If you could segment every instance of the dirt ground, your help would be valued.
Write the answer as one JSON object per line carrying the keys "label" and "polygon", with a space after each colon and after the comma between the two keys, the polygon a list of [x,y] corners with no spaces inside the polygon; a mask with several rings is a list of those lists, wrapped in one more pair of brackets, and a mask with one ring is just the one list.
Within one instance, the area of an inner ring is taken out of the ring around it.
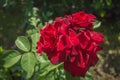
{"label": "dirt ground", "polygon": [[99,53],[98,54],[99,59],[98,64],[94,67],[89,70],[91,71],[93,76],[95,80],[120,80],[120,46],[118,49],[118,46],[115,50],[111,50],[103,51]]}

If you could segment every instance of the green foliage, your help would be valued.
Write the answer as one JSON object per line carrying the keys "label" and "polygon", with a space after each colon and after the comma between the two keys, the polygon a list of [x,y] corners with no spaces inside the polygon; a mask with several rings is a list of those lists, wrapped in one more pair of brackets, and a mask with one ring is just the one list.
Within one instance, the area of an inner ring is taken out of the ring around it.
{"label": "green foliage", "polygon": [[11,67],[12,66],[20,60],[21,56],[21,55],[18,51],[14,50],[7,50],[9,51],[5,51],[4,54],[5,56],[3,60],[4,61],[4,65],[3,66],[7,68]]}
{"label": "green foliage", "polygon": [[91,76],[93,75],[88,72],[85,77],[86,78],[81,78],[81,80],[93,80],[95,79]]}
{"label": "green foliage", "polygon": [[69,80],[81,80],[80,77],[73,77],[69,74],[71,73],[66,72],[66,79]]}
{"label": "green foliage", "polygon": [[40,36],[40,34],[39,33],[35,33],[31,35],[32,43],[32,51],[35,52],[36,52],[36,45],[38,40]]}
{"label": "green foliage", "polygon": [[101,22],[96,20],[96,22],[94,22],[94,29],[97,28],[99,28],[101,26]]}
{"label": "green foliage", "polygon": [[3,49],[0,45],[0,52],[4,51],[3,50]]}
{"label": "green foliage", "polygon": [[27,37],[23,36],[20,36],[20,38],[19,36],[15,42],[16,46],[20,49],[24,51],[29,51],[30,49],[30,43]]}
{"label": "green foliage", "polygon": [[29,52],[30,53],[27,53],[23,54],[21,61],[21,66],[23,70],[27,72],[26,79],[29,79],[33,74],[36,60],[34,54]]}

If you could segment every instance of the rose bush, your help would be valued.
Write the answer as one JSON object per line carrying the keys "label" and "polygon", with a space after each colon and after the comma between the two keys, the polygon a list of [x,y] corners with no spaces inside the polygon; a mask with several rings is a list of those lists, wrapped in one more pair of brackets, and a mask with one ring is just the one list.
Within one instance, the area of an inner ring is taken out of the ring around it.
{"label": "rose bush", "polygon": [[104,39],[102,34],[97,32],[94,32],[93,29],[93,24],[95,17],[94,15],[85,13],[86,12],[80,11],[80,12],[74,13],[75,14],[65,16],[64,18],[60,17],[59,17],[55,19],[52,24],[48,23],[46,25],[44,28],[40,29],[40,35],[41,35],[39,40],[37,43],[37,51],[40,55],[43,50],[46,54],[47,54],[48,58],[51,62],[53,64],[58,64],[62,62],[64,62],[64,69],[70,73],[71,73],[72,76],[80,76],[84,77],[86,73],[90,67],[95,65],[97,63],[98,59],[97,55],[95,54],[99,51],[103,49],[99,46],[99,44],[104,42]]}

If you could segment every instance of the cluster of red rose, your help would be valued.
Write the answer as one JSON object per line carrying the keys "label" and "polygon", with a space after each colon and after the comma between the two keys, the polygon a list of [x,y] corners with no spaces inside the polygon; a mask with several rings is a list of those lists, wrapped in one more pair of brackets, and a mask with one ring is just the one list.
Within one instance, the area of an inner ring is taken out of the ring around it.
{"label": "cluster of red rose", "polygon": [[93,22],[96,20],[94,20],[96,17],[94,15],[85,13],[84,11],[80,11],[80,12],[73,13],[72,15],[67,15],[64,17],[59,17],[55,19],[52,24],[48,23],[47,23],[45,27],[40,30],[40,35],[41,35],[39,40],[37,43],[37,51],[40,55],[42,50],[43,51],[47,54],[48,58],[51,62],[53,64],[58,64],[62,62],[64,62],[64,69],[70,73],[73,77],[76,76],[85,76],[85,75],[87,71],[90,67],[95,65],[97,63],[98,59],[97,55],[95,54],[99,51],[103,49],[99,46],[99,44],[104,42],[104,39],[102,34],[97,32],[93,31]]}

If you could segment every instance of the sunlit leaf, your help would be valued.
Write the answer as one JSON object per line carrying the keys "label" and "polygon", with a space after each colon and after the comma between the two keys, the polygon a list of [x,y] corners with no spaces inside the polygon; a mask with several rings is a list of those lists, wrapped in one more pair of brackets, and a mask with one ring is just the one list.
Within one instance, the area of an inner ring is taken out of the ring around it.
{"label": "sunlit leaf", "polygon": [[4,60],[4,65],[3,66],[7,68],[11,67],[12,66],[20,60],[21,56],[21,55],[18,51],[12,50],[8,50],[10,51],[6,51],[5,56],[3,60]]}
{"label": "sunlit leaf", "polygon": [[20,49],[24,51],[29,51],[30,49],[30,43],[27,37],[23,36],[19,36],[15,42],[16,46]]}
{"label": "sunlit leaf", "polygon": [[31,35],[32,43],[32,51],[36,52],[36,48],[37,42],[39,39],[39,35],[40,37],[39,33],[34,33],[36,34]]}
{"label": "sunlit leaf", "polygon": [[35,64],[36,60],[34,54],[30,52],[28,53],[23,54],[21,61],[21,66],[24,71],[26,71],[27,75],[26,76],[27,79],[31,77],[33,75],[34,71]]}
{"label": "sunlit leaf", "polygon": [[3,50],[2,46],[0,46],[0,52],[4,51]]}
{"label": "sunlit leaf", "polygon": [[96,21],[95,23],[94,21],[94,29],[100,27],[101,26],[101,22],[100,21]]}

